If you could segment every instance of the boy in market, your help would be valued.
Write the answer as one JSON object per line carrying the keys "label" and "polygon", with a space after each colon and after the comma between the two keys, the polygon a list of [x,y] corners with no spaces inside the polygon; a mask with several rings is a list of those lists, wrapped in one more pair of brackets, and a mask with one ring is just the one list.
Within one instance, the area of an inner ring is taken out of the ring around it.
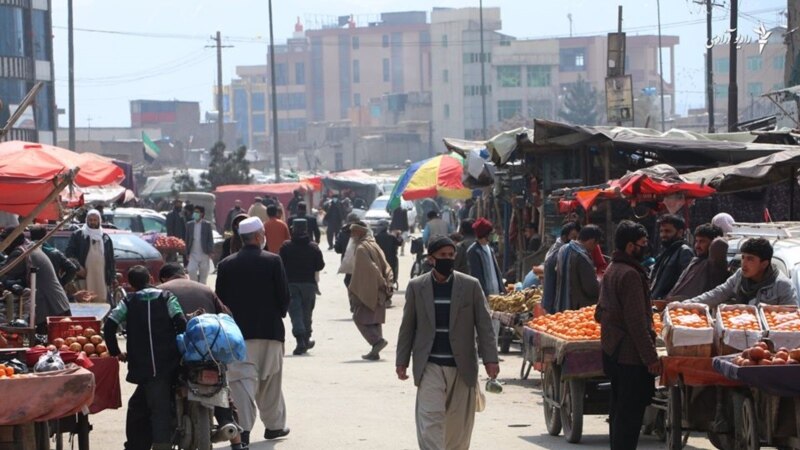
{"label": "boy in market", "polygon": [[[129,401],[126,423],[126,450],[171,450],[172,425],[172,385],[181,357],[176,342],[176,336],[186,330],[186,319],[176,297],[169,291],[153,288],[149,271],[144,266],[135,266],[128,271],[129,284],[136,290],[120,303],[110,314],[104,326],[104,337],[111,355],[128,362],[127,381],[138,386]],[[121,352],[116,339],[118,327],[124,324],[127,332],[127,353]]]}

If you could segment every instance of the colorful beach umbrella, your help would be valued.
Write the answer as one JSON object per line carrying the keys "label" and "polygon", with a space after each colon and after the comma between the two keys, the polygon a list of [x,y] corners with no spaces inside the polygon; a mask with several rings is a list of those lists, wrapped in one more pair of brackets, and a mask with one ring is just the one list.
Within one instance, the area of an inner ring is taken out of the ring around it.
{"label": "colorful beach umbrella", "polygon": [[472,191],[464,186],[462,180],[464,168],[464,158],[455,153],[437,156],[411,164],[395,185],[386,209],[391,211],[400,205],[400,198],[411,200],[426,198],[431,198],[439,196],[452,199],[466,199],[472,197]]}

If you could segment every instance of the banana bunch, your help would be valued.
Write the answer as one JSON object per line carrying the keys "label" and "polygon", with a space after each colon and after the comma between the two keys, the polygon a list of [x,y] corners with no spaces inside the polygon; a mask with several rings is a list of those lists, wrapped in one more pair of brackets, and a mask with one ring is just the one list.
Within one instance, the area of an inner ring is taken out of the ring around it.
{"label": "banana bunch", "polygon": [[488,299],[491,310],[498,312],[504,312],[513,314],[533,311],[535,305],[541,301],[541,292],[537,289],[525,289],[527,290],[513,292],[505,295],[490,295]]}

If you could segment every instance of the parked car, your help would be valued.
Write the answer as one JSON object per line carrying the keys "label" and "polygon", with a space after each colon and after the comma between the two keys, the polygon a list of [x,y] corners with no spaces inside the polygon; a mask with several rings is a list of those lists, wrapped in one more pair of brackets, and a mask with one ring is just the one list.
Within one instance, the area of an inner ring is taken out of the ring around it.
{"label": "parked car", "polygon": [[[367,210],[363,218],[364,222],[371,227],[373,227],[381,220],[386,220],[391,221],[391,215],[386,209],[387,206],[390,200],[390,195],[383,195],[375,199],[370,206],[369,210]],[[410,227],[410,231],[413,232],[416,222],[417,215],[415,206],[413,202],[408,200],[401,200],[401,206],[408,211],[408,222]]]}
{"label": "parked car", "polygon": [[800,223],[794,222],[775,222],[754,224],[738,223],[734,224],[734,231],[728,234],[729,238],[728,258],[730,267],[734,270],[741,266],[741,259],[740,246],[749,238],[761,237],[767,239],[773,245],[773,255],[772,262],[775,267],[786,276],[791,279],[796,290],[800,291]]}
{"label": "parked car", "polygon": [[[161,253],[139,236],[127,230],[104,229],[112,241],[114,248],[115,268],[118,273],[122,274],[123,280],[123,285],[126,289],[130,288],[127,279],[127,272],[132,266],[141,265],[147,267],[154,281],[158,281],[158,274],[164,263]],[[61,251],[65,252],[73,231],[58,231],[50,238],[49,242]]]}

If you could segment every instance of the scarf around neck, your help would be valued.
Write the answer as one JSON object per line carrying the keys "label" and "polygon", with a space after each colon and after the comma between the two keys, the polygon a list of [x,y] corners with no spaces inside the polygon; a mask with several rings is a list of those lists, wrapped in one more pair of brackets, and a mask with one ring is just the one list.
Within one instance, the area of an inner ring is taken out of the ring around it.
{"label": "scarf around neck", "polygon": [[774,284],[778,276],[778,272],[772,264],[767,269],[762,280],[759,282],[755,282],[742,276],[736,288],[736,297],[738,301],[746,303],[755,298],[759,290],[768,285]]}
{"label": "scarf around neck", "polygon": [[104,251],[103,244],[103,236],[104,232],[101,225],[96,229],[90,228],[88,225],[88,218],[93,215],[98,217],[102,224],[102,219],[99,211],[93,209],[88,212],[86,217],[87,221],[84,224],[81,229],[83,236],[89,238],[93,243],[96,242],[101,244],[100,248],[102,253]]}

